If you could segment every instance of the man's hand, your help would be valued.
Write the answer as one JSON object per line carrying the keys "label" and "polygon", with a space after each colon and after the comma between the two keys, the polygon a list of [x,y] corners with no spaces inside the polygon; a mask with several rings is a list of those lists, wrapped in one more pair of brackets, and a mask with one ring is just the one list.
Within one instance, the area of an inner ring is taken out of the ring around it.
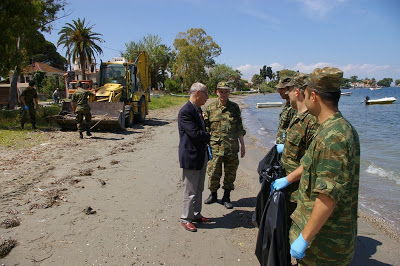
{"label": "man's hand", "polygon": [[241,157],[242,159],[245,155],[245,147],[243,144],[241,147]]}
{"label": "man's hand", "polygon": [[288,182],[286,177],[282,177],[282,178],[277,179],[271,183],[271,191],[276,190],[280,190],[284,188],[285,188],[291,184],[291,183]]}
{"label": "man's hand", "polygon": [[276,144],[276,147],[278,154],[282,154],[284,148],[284,144]]}
{"label": "man's hand", "polygon": [[297,259],[301,259],[305,257],[305,251],[307,248],[309,244],[309,243],[305,241],[301,233],[297,239],[293,242],[290,248],[290,252],[291,256]]}

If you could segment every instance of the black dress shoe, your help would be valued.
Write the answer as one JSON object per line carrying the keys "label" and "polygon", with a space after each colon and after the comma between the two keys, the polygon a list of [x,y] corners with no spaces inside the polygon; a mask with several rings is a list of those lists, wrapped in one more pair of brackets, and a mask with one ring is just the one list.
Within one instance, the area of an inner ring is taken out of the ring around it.
{"label": "black dress shoe", "polygon": [[209,196],[204,202],[206,204],[211,204],[217,202],[217,194],[216,192],[212,192]]}
{"label": "black dress shoe", "polygon": [[222,203],[225,207],[225,208],[229,209],[233,209],[233,205],[230,203],[230,199],[224,199],[223,197],[222,202]]}

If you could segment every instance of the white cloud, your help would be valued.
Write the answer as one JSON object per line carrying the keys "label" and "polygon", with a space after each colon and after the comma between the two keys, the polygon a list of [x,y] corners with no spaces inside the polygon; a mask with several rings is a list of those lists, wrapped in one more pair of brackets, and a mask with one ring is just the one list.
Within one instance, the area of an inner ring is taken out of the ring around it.
{"label": "white cloud", "polygon": [[[319,62],[312,64],[307,65],[302,62],[299,62],[293,66],[285,66],[279,63],[275,62],[266,66],[271,66],[274,72],[279,71],[283,69],[289,69],[305,73],[310,73],[316,68],[321,68],[329,66],[336,67],[340,69],[344,72],[344,77],[348,78],[351,76],[356,76],[360,79],[367,78],[375,78],[376,80],[380,80],[384,78],[391,78],[394,80],[400,78],[400,68],[395,67],[388,65],[364,64],[354,64],[340,65],[334,64],[327,62]],[[240,70],[243,75],[243,78],[250,80],[254,74],[259,74],[259,71],[262,67],[262,65],[256,65],[247,64],[237,67],[236,69]]]}
{"label": "white cloud", "polygon": [[334,8],[341,3],[345,1],[346,0],[298,0],[303,4],[306,11],[310,16],[315,17],[315,16],[324,17],[330,10]]}

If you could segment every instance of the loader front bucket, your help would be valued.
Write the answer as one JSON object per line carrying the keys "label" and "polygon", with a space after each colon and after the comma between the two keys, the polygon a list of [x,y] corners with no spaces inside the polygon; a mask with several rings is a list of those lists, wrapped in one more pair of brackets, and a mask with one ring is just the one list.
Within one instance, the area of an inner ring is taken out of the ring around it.
{"label": "loader front bucket", "polygon": [[[112,131],[125,129],[125,125],[124,102],[89,102],[90,107],[92,116],[91,125],[92,130]],[[77,130],[77,124],[75,119],[75,115],[72,111],[72,107],[70,102],[64,102],[62,110],[59,114],[55,119],[57,123],[61,128],[63,130]]]}

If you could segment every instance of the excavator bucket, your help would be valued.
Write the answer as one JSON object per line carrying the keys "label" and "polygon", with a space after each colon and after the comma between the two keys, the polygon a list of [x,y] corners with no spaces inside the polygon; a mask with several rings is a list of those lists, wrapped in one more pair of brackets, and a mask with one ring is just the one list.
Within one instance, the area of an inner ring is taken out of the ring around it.
{"label": "excavator bucket", "polygon": [[[91,109],[92,118],[91,125],[91,130],[125,130],[125,125],[124,102],[88,102]],[[75,115],[72,110],[71,102],[64,102],[62,109],[58,116],[55,119],[57,123],[61,128],[63,130],[77,130],[77,124],[75,119]]]}

